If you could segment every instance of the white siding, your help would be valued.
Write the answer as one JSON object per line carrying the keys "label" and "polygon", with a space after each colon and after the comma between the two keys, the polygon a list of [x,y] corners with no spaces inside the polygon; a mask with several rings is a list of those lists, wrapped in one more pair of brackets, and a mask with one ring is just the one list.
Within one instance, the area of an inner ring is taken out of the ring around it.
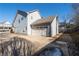
{"label": "white siding", "polygon": [[[40,19],[41,19],[41,17],[38,11],[34,11],[34,12],[29,13],[28,12],[27,17],[25,17],[19,14],[17,14],[17,16],[13,25],[14,25],[14,29],[15,33],[21,33],[29,35],[37,35],[41,36],[39,35],[44,36],[51,36],[49,35],[53,36],[59,33],[58,29],[60,29],[58,27],[59,23],[58,25],[58,21],[57,17],[55,17],[51,24],[51,26],[50,24],[48,29],[39,29],[41,30],[35,29],[37,30],[33,29],[32,30],[31,24],[36,21]],[[23,20],[21,20],[22,16],[23,18]],[[19,22],[20,19],[20,23]],[[50,31],[50,29],[51,29],[51,30]]]}
{"label": "white siding", "polygon": [[57,34],[58,34],[58,24],[57,17],[55,17],[55,18],[51,24],[51,36],[53,36]]}
{"label": "white siding", "polygon": [[49,26],[51,25],[41,25],[43,26],[39,26],[35,29],[32,29],[32,35],[43,36],[50,36],[50,30]]}
{"label": "white siding", "polygon": [[[15,33],[23,33],[27,34],[27,29],[26,31],[27,23],[27,19],[23,16],[19,14],[18,13],[14,24],[15,30],[14,29]],[[21,20],[22,16],[23,18],[23,20]],[[20,19],[20,23],[19,22]],[[23,32],[24,31],[26,32]]]}
{"label": "white siding", "polygon": [[46,36],[46,31],[47,33],[46,29],[32,29],[32,35],[39,36]]}
{"label": "white siding", "polygon": [[33,12],[29,14],[28,15],[28,20],[27,29],[27,33],[28,35],[32,35],[32,29],[30,25],[37,20],[41,19],[41,17],[38,11],[34,11],[36,12]]}

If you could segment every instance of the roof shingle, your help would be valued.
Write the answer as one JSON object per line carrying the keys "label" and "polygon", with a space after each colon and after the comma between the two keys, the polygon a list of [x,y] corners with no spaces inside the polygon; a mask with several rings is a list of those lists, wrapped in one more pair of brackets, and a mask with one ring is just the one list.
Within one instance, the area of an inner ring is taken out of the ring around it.
{"label": "roof shingle", "polygon": [[42,18],[38,20],[31,24],[33,26],[40,25],[49,24],[54,20],[55,16],[50,16],[46,19]]}

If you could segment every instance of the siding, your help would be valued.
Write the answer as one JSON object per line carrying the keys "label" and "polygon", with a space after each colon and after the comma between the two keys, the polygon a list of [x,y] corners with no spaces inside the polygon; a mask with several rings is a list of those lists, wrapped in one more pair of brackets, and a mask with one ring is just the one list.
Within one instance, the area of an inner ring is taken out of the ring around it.
{"label": "siding", "polygon": [[[28,15],[28,20],[27,29],[27,33],[28,35],[32,35],[32,31],[31,24],[37,20],[42,18],[41,17],[38,11],[34,11],[36,12],[33,12],[29,14]],[[32,16],[32,20],[31,18]]]}
{"label": "siding", "polygon": [[46,36],[46,34],[47,30],[45,29],[32,29],[32,35],[41,36]]}
{"label": "siding", "polygon": [[[27,34],[27,29],[26,31],[27,23],[27,18],[26,18],[19,14],[18,13],[14,24],[15,30],[13,30],[17,33],[22,33]],[[22,16],[24,18],[25,19],[21,20]],[[20,24],[19,22],[20,19]],[[26,32],[23,32],[24,31]]]}
{"label": "siding", "polygon": [[55,19],[52,21],[51,26],[51,36],[53,36],[57,34],[57,25],[56,22],[57,24],[56,20],[57,21],[55,16]]}

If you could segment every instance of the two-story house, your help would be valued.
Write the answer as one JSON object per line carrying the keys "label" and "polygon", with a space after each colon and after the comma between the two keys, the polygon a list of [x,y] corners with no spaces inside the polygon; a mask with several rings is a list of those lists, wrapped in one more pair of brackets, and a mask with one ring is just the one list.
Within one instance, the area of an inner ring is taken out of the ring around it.
{"label": "two-story house", "polygon": [[19,33],[29,35],[42,36],[53,36],[57,34],[58,34],[59,30],[58,32],[58,17],[56,16],[50,16],[46,18],[42,18],[39,11],[37,10],[26,12],[18,10],[14,19],[13,24],[12,24],[14,28],[14,32],[17,33]]}

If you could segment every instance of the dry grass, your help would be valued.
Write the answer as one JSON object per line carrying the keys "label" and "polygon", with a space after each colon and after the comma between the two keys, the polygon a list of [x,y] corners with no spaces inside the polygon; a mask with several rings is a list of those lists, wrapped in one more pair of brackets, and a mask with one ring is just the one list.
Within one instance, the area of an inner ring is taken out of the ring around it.
{"label": "dry grass", "polygon": [[[32,53],[33,54],[43,48],[44,46],[48,45],[50,43],[54,41],[62,35],[62,33],[59,34],[54,37],[42,37],[42,36],[27,36],[27,35],[22,35],[22,34],[12,34],[12,33],[9,33],[9,34],[2,34],[0,35],[0,39],[1,41],[0,42],[2,42],[2,43],[6,41],[9,41],[10,38],[12,38],[12,37],[19,37],[19,38],[23,38],[24,40],[26,40],[30,42],[33,44]],[[3,40],[4,37],[4,40]],[[2,40],[1,39],[2,39]]]}

